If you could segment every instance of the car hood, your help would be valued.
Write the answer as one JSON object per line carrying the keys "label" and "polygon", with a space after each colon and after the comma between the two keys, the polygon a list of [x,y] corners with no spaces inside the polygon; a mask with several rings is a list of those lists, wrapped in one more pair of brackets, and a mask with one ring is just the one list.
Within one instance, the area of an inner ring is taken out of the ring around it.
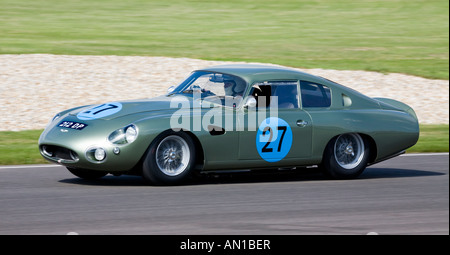
{"label": "car hood", "polygon": [[[166,96],[161,96],[155,98],[125,101],[113,102],[82,107],[74,110],[70,112],[70,115],[75,116],[81,120],[96,120],[94,119],[110,120],[137,113],[154,112],[162,111],[161,113],[173,112],[180,109],[179,100],[175,98]],[[185,105],[188,101],[190,106],[192,101],[187,97],[183,102]]]}

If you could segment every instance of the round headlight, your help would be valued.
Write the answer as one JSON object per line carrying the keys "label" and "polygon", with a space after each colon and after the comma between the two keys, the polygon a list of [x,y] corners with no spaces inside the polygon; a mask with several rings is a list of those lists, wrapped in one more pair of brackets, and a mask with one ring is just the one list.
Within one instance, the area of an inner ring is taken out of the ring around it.
{"label": "round headlight", "polygon": [[95,148],[94,156],[96,160],[101,161],[105,159],[106,155],[106,153],[104,149],[102,148],[97,148],[96,150]]}
{"label": "round headlight", "polygon": [[138,134],[136,126],[132,125],[126,127],[125,134],[126,141],[129,143],[131,143],[136,140]]}
{"label": "round headlight", "polygon": [[116,144],[124,144],[131,143],[136,140],[136,139],[138,135],[138,130],[136,126],[132,124],[120,129],[116,130],[109,135],[108,139],[111,143]]}

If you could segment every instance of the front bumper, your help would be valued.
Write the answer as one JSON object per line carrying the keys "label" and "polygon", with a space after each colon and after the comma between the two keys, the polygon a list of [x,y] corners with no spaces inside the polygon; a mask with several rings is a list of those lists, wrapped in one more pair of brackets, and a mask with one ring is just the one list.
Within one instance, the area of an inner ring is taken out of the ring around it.
{"label": "front bumper", "polygon": [[[111,172],[122,172],[132,170],[138,164],[145,153],[152,138],[148,137],[144,138],[140,137],[132,143],[119,145],[111,143],[107,137],[122,124],[112,126],[106,121],[101,121],[97,120],[89,124],[84,130],[74,130],[61,128],[56,125],[52,125],[45,129],[39,140],[39,149],[41,154],[46,160],[69,167]],[[95,157],[95,149],[102,148],[105,154],[104,159],[98,161]]]}

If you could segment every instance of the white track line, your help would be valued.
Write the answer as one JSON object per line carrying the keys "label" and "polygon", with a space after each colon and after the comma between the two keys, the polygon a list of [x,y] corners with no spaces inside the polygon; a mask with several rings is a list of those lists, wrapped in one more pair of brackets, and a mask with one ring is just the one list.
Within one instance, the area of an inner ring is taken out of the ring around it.
{"label": "white track line", "polygon": [[399,155],[401,156],[408,156],[406,157],[411,156],[409,157],[414,156],[446,156],[444,155],[448,156],[450,154],[448,153],[410,153],[406,154]]}
{"label": "white track line", "polygon": [[13,165],[7,166],[9,165],[4,166],[0,166],[0,169],[16,169],[33,168],[41,168],[58,167],[64,167],[61,165],[52,164],[44,165],[46,164],[39,165],[35,165],[32,164],[28,165]]}
{"label": "white track line", "polygon": [[[40,168],[59,167],[64,167],[61,165],[52,164],[44,165],[46,164],[35,165],[29,164],[31,165],[16,165],[4,166],[0,166],[0,169],[15,169],[34,168]],[[403,154],[399,156],[405,157],[424,156],[449,156],[449,153],[413,153],[409,154]]]}

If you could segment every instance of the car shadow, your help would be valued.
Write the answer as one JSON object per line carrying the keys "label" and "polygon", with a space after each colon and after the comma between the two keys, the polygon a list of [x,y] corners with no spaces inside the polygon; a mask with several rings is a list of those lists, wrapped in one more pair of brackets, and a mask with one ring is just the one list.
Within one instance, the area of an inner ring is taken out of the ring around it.
{"label": "car shadow", "polygon": [[[201,185],[221,184],[254,183],[285,182],[325,181],[332,181],[324,176],[316,167],[309,169],[293,170],[275,171],[257,171],[247,172],[225,173],[217,173],[202,174],[178,186]],[[62,179],[58,182],[64,183],[81,185],[102,186],[153,186],[139,176],[131,176],[127,175],[117,176],[108,175],[98,180],[86,180],[79,178]],[[419,177],[444,175],[444,173],[431,171],[391,168],[367,168],[356,180],[392,178]]]}
{"label": "car shadow", "polygon": [[107,175],[107,176],[94,180],[90,180],[82,179],[77,177],[66,179],[59,180],[60,183],[73,184],[81,185],[96,186],[146,186],[150,185],[140,176],[126,175],[119,176]]}
{"label": "car shadow", "polygon": [[[316,168],[311,169],[293,170],[287,171],[265,172],[238,173],[234,174],[220,174],[208,176],[199,179],[197,182],[191,184],[215,184],[246,183],[271,182],[294,182],[317,181],[333,181],[321,173],[321,171]],[[367,168],[359,177],[352,181],[371,179],[395,178],[416,177],[435,176],[444,175],[444,173],[430,171],[406,169],[388,168]]]}
{"label": "car shadow", "polygon": [[367,179],[390,178],[395,178],[414,177],[437,176],[441,175],[445,175],[445,173],[439,172],[430,171],[422,170],[400,169],[398,168],[367,168],[359,178],[360,179]]}

